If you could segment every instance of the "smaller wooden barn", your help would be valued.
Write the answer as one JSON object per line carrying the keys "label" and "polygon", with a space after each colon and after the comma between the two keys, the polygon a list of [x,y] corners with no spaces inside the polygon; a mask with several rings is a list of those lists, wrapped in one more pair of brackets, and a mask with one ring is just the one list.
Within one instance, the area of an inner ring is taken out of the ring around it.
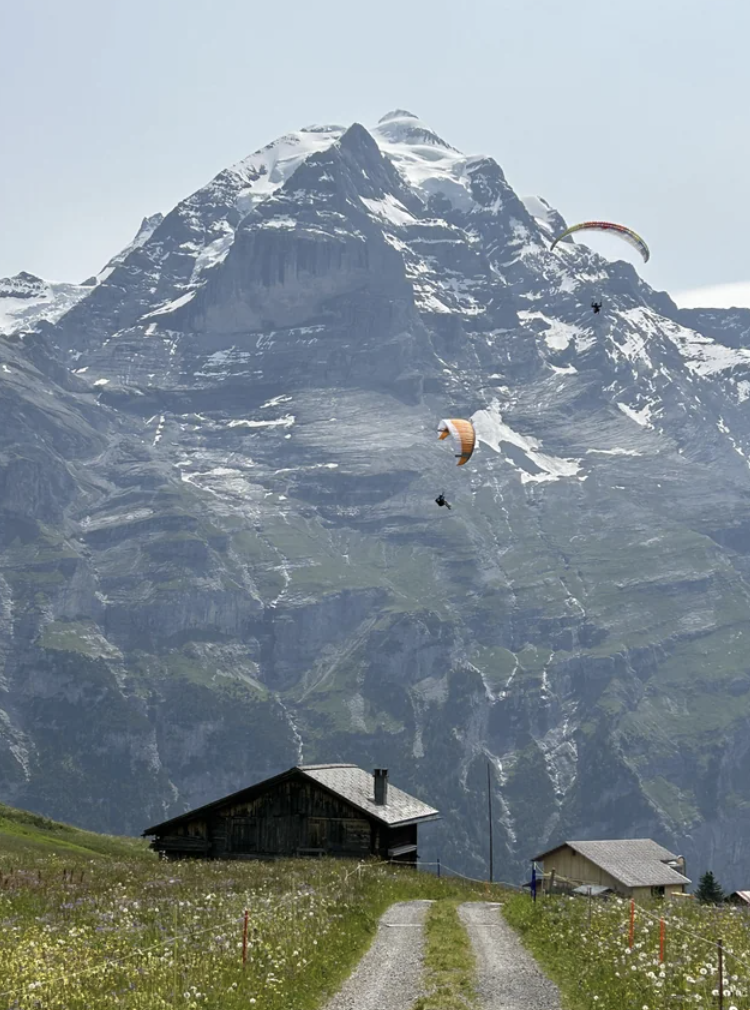
{"label": "smaller wooden barn", "polygon": [[620,895],[637,899],[683,893],[691,882],[685,875],[685,861],[651,839],[616,839],[606,840],[567,841],[535,857],[533,861],[543,864],[545,883],[549,884],[550,878],[559,885],[567,885],[572,889],[583,884],[606,888]]}
{"label": "smaller wooden barn", "polygon": [[419,824],[439,819],[438,811],[389,783],[387,769],[375,769],[372,774],[352,764],[301,765],[213,802],[146,829],[142,835],[154,837],[150,847],[168,856],[232,859],[268,858],[299,855],[324,855],[346,857],[374,856],[411,863],[417,861],[417,832]]}

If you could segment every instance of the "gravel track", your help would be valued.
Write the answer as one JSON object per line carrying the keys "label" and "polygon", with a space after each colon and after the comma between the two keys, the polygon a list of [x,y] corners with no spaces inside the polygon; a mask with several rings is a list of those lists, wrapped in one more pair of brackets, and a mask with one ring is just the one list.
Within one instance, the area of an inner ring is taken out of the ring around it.
{"label": "gravel track", "polygon": [[559,991],[555,985],[547,979],[533,958],[526,950],[515,933],[502,917],[498,903],[470,902],[460,905],[459,914],[471,940],[477,963],[477,989],[481,1010],[560,1010],[561,1006]]}
{"label": "gravel track", "polygon": [[421,992],[424,946],[424,920],[431,901],[419,900],[395,903],[382,916],[372,945],[339,991],[325,1006],[325,1010],[408,1010]]}

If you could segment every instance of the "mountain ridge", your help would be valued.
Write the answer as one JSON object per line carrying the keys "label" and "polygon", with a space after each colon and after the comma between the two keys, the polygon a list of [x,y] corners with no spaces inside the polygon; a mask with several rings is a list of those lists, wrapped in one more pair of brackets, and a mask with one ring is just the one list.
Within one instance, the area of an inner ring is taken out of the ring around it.
{"label": "mountain ridge", "polygon": [[[460,154],[412,115],[398,110],[370,131],[358,124],[287,135],[219,175],[164,216],[62,318],[1,342],[0,382],[17,384],[0,451],[0,495],[2,570],[34,576],[5,578],[0,598],[5,656],[0,744],[8,798],[56,814],[73,802],[90,826],[131,831],[271,773],[299,758],[397,764],[400,779],[446,813],[442,853],[465,872],[482,867],[487,760],[498,814],[498,868],[519,874],[530,849],[562,836],[656,835],[727,877],[750,871],[738,841],[747,827],[750,689],[743,639],[747,632],[748,354],[739,317],[678,309],[666,293],[653,291],[626,261],[607,261],[578,243],[547,247],[562,217],[541,199],[519,199],[493,158]],[[442,416],[472,417],[480,442],[470,465],[458,470],[435,431]],[[441,489],[455,507],[447,516],[431,500]],[[31,442],[58,446],[51,464]],[[605,303],[600,319],[588,307],[594,294]],[[51,422],[45,399],[65,410]]]}

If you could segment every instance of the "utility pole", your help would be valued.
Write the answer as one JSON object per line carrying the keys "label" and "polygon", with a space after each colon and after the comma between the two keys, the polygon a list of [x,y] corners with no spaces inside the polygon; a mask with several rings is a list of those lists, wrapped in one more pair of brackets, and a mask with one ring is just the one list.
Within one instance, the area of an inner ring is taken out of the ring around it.
{"label": "utility pole", "polygon": [[493,833],[492,814],[491,791],[491,780],[490,763],[488,760],[487,765],[488,795],[489,832],[489,879],[491,884],[493,881]]}

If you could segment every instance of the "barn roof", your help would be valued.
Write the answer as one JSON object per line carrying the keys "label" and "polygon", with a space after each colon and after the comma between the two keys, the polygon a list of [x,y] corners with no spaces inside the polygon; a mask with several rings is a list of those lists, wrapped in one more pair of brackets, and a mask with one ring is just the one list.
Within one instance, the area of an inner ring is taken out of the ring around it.
{"label": "barn roof", "polygon": [[605,840],[566,841],[534,858],[540,861],[565,846],[582,855],[626,887],[690,884],[691,880],[667,864],[680,858],[651,839],[617,839]]}
{"label": "barn roof", "polygon": [[387,791],[387,805],[379,805],[374,802],[373,774],[352,764],[300,765],[299,770],[307,777],[317,782],[369,815],[391,826],[403,823],[437,818],[438,811],[394,786],[389,781]]}
{"label": "barn roof", "polygon": [[161,834],[179,824],[210,812],[225,805],[241,802],[258,794],[290,777],[300,775],[313,781],[358,809],[368,817],[381,823],[391,826],[435,820],[439,817],[439,811],[387,782],[387,804],[381,806],[374,801],[374,775],[352,764],[321,764],[295,766],[285,772],[143,830],[143,836]]}
{"label": "barn roof", "polygon": [[730,896],[730,898],[735,898],[735,897],[745,903],[750,905],[750,890],[740,890],[733,892]]}

